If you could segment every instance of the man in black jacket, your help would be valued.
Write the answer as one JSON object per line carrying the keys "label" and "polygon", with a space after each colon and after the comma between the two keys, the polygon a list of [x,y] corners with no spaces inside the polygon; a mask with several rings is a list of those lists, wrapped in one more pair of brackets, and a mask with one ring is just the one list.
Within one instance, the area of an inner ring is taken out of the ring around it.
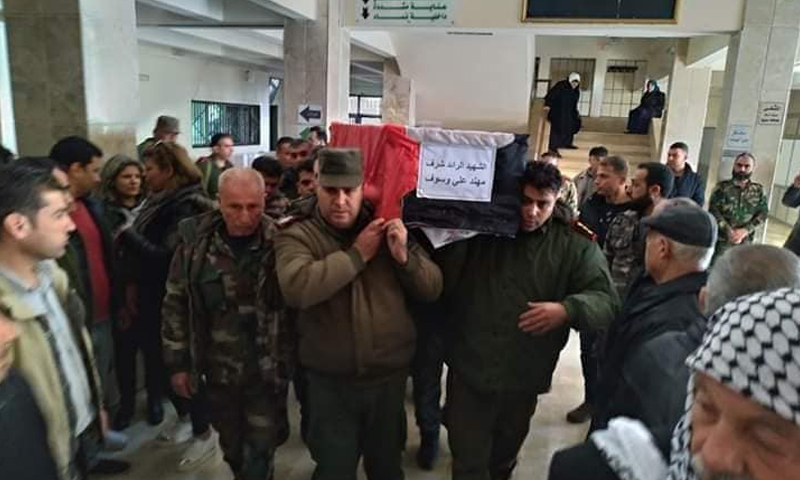
{"label": "man in black jacket", "polygon": [[0,433],[0,478],[19,480],[58,480],[57,470],[49,449],[46,425],[29,386],[22,376],[10,367],[13,361],[12,345],[17,335],[16,326],[0,311]]}
{"label": "man in black jacket", "polygon": [[[68,177],[69,191],[74,200],[70,215],[77,228],[71,234],[66,254],[59,259],[59,265],[67,272],[71,284],[76,290],[86,309],[86,324],[92,338],[93,348],[107,405],[113,415],[119,401],[119,391],[115,376],[114,359],[114,319],[120,304],[114,283],[112,243],[110,232],[104,221],[101,203],[91,198],[90,194],[99,184],[103,153],[99,148],[84,138],[74,136],[61,139],[51,148],[50,157]],[[129,467],[125,463],[107,460],[96,465],[97,473],[120,473]],[[120,447],[128,440],[116,432],[110,432],[109,439]],[[125,406],[131,414],[133,405]]]}
{"label": "man in black jacket", "polygon": [[696,202],[700,207],[704,207],[705,195],[705,180],[697,173],[692,169],[691,165],[687,163],[689,152],[689,148],[687,144],[682,142],[678,142],[671,145],[668,152],[667,163],[675,176],[675,184],[672,192],[669,198],[684,197],[689,198]]}
{"label": "man in black jacket", "polygon": [[[549,480],[568,480],[590,478],[597,480],[615,480],[633,472],[635,479],[637,468],[652,468],[643,458],[660,458],[664,463],[669,461],[673,427],[684,410],[689,370],[685,365],[685,360],[701,343],[706,330],[700,322],[685,331],[674,331],[663,334],[649,342],[646,348],[628,371],[632,378],[650,379],[644,382],[637,381],[636,390],[637,397],[648,399],[635,423],[641,425],[646,434],[637,438],[631,438],[631,421],[622,430],[615,419],[610,427],[593,433],[589,441],[556,454],[551,465]],[[709,275],[707,286],[701,291],[700,300],[705,314],[710,315],[730,301],[744,295],[787,287],[800,288],[800,260],[787,250],[767,245],[746,245],[729,251],[717,260]],[[628,449],[623,450],[614,447],[615,439],[625,435]]]}

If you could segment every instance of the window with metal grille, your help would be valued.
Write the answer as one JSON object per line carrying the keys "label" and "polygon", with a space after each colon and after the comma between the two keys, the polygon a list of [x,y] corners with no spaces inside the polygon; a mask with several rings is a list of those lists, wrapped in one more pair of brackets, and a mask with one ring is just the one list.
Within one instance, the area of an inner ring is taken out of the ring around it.
{"label": "window with metal grille", "polygon": [[595,66],[595,59],[561,58],[552,58],[551,62],[550,75],[551,85],[555,85],[559,81],[568,79],[568,77],[572,72],[576,72],[581,75],[580,92],[580,97],[578,107],[579,113],[583,116],[589,116],[592,102]]}
{"label": "window with metal grille", "polygon": [[228,133],[232,135],[236,145],[260,145],[260,105],[238,104],[192,100],[192,111],[191,132],[192,146],[196,148],[209,146],[211,137],[218,133]]}
{"label": "window with metal grille", "polygon": [[382,97],[374,96],[355,95],[349,97],[349,117],[355,124],[377,124],[381,123],[381,107]]}
{"label": "window with metal grille", "polygon": [[602,116],[617,117],[627,117],[630,111],[639,105],[646,79],[647,61],[639,60],[609,60],[605,79],[602,112]]}

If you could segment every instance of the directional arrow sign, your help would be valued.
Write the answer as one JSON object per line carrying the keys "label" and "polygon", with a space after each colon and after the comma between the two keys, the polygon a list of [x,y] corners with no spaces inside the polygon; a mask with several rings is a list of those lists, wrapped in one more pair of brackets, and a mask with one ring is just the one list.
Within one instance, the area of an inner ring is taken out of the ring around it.
{"label": "directional arrow sign", "polygon": [[318,125],[321,123],[322,115],[322,108],[320,105],[306,104],[302,104],[298,106],[298,124],[309,125]]}

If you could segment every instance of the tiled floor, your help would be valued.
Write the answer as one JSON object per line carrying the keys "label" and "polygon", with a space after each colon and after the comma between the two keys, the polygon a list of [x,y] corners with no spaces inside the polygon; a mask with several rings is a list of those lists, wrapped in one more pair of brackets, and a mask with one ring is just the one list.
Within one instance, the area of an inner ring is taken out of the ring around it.
{"label": "tiled floor", "polygon": [[[562,354],[554,379],[552,392],[542,397],[532,424],[531,432],[524,446],[515,478],[529,480],[546,479],[550,456],[558,449],[581,441],[585,436],[586,426],[573,426],[565,423],[564,414],[579,403],[583,396],[582,378],[580,369],[578,340],[576,335],[572,335],[568,344]],[[134,441],[120,456],[132,462],[133,466],[128,474],[114,477],[106,477],[101,480],[229,480],[232,476],[226,465],[208,465],[203,469],[187,474],[176,472],[176,463],[182,447],[164,447],[153,440],[158,431],[140,420],[127,431]],[[290,440],[278,450],[276,457],[276,480],[309,480],[313,471],[313,463],[297,432],[298,418],[297,405],[291,407],[293,432]],[[449,479],[450,459],[446,443],[446,430],[442,432],[442,456],[435,472],[419,471],[413,457],[420,439],[413,418],[413,408],[409,391],[407,405],[409,425],[409,438],[405,461],[406,479],[411,480],[440,480]],[[362,471],[359,478],[365,478]]]}

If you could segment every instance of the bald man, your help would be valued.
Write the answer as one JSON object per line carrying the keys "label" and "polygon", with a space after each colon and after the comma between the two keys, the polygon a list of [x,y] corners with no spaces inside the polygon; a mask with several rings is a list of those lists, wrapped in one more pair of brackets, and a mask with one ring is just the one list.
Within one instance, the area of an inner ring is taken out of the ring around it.
{"label": "bald man", "polygon": [[218,431],[223,452],[237,479],[272,479],[274,452],[286,431],[285,402],[292,342],[288,333],[282,298],[278,287],[273,249],[274,222],[264,215],[264,182],[259,173],[251,169],[234,168],[224,171],[219,180],[219,210],[182,221],[179,227],[181,241],[172,262],[163,309],[163,339],[165,360],[170,371],[173,388],[178,395],[189,398],[201,391],[208,395],[212,426]]}

